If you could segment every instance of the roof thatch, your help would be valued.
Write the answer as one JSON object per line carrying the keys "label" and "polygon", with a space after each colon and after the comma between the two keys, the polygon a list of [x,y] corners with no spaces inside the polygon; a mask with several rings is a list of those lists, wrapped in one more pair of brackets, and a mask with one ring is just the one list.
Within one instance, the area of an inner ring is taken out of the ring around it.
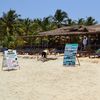
{"label": "roof thatch", "polygon": [[47,35],[65,35],[78,34],[89,34],[100,33],[100,25],[97,25],[93,26],[69,26],[71,27],[67,26],[69,27],[64,27],[53,30],[44,32],[40,32],[39,35],[44,35],[42,36]]}
{"label": "roof thatch", "polygon": [[100,25],[91,25],[93,26],[88,26],[88,29],[92,29],[96,31],[100,31]]}

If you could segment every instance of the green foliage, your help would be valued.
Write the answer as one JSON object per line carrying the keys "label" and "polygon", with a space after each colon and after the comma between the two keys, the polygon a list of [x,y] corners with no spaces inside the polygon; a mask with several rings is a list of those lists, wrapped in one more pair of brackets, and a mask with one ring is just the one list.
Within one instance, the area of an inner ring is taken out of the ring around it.
{"label": "green foliage", "polygon": [[34,45],[40,45],[41,41],[40,38],[36,38],[33,42]]}
{"label": "green foliage", "polygon": [[15,44],[16,38],[13,36],[5,36],[3,42],[2,43],[3,47],[11,48],[15,48]]}
{"label": "green foliage", "polygon": [[[91,16],[86,18],[87,19],[81,18],[76,21],[77,20],[73,20],[70,18],[68,18],[68,14],[64,11],[60,10],[62,9],[57,9],[54,15],[55,16],[51,16],[45,17],[42,19],[38,18],[34,19],[33,20],[28,18],[24,19],[18,18],[21,16],[17,14],[15,10],[11,10],[11,8],[7,13],[3,13],[2,17],[0,19],[0,44],[5,47],[11,48],[15,48],[19,46],[23,46],[26,42],[32,45],[33,44],[38,44],[36,45],[40,44],[41,40],[38,38],[37,38],[33,41],[30,40],[26,41],[22,40],[24,39],[18,38],[16,37],[25,36],[34,35],[38,35],[39,32],[47,31],[55,29],[61,27],[65,26],[80,25],[93,25],[97,24],[97,21],[92,17]],[[48,41],[47,37],[46,39],[42,40],[45,41],[47,43]],[[86,32],[86,29],[85,30]]]}
{"label": "green foliage", "polygon": [[67,22],[68,14],[60,9],[57,9],[54,16],[54,20],[58,27],[58,28],[62,26],[62,24],[65,24],[66,20]]}
{"label": "green foliage", "polygon": [[23,47],[26,42],[26,41],[19,37],[19,38],[16,39],[15,43],[16,47]]}
{"label": "green foliage", "polygon": [[96,22],[94,18],[90,16],[91,17],[87,17],[85,24],[85,25],[90,26],[88,25],[93,25],[97,24],[97,20]]}
{"label": "green foliage", "polygon": [[77,25],[84,25],[85,23],[85,22],[84,18],[80,18],[77,23],[79,24]]}

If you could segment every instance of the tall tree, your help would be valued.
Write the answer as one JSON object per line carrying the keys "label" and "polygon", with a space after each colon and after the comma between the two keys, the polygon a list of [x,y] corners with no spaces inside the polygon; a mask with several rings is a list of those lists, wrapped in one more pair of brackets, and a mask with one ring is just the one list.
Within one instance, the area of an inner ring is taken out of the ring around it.
{"label": "tall tree", "polygon": [[76,20],[71,20],[73,19],[68,18],[67,22],[67,26],[77,25],[75,24],[77,24]]}
{"label": "tall tree", "polygon": [[83,18],[79,18],[81,19],[78,19],[77,24],[80,25],[84,25],[85,24],[85,20]]}
{"label": "tall tree", "polygon": [[20,22],[23,34],[24,35],[28,35],[32,34],[32,29],[33,21],[28,18],[24,19],[20,21],[21,23]]}
{"label": "tall tree", "polygon": [[16,21],[17,21],[19,15],[17,15],[15,10],[10,10],[6,13],[3,13],[3,15],[1,19],[1,24],[3,28],[4,26],[5,32],[5,34],[8,35],[10,34],[13,35],[15,30],[16,25]]}
{"label": "tall tree", "polygon": [[68,15],[65,11],[60,10],[62,9],[57,9],[54,15],[54,20],[58,27],[58,28],[62,26],[62,24],[65,24],[66,19],[67,21]]}
{"label": "tall tree", "polygon": [[88,25],[93,25],[97,24],[97,20],[96,22],[94,18],[90,16],[91,17],[87,17],[85,24],[85,25],[90,26]]}
{"label": "tall tree", "polygon": [[44,17],[42,23],[42,27],[43,31],[48,31],[56,28],[56,26],[53,21],[53,17],[51,16],[47,16],[49,17]]}
{"label": "tall tree", "polygon": [[45,17],[42,19],[35,19],[34,22],[34,27],[37,27],[34,29],[38,28],[37,29],[39,32],[44,31],[48,31],[56,28],[56,26],[54,22],[52,21],[54,21],[52,16],[47,16],[49,17]]}
{"label": "tall tree", "polygon": [[33,20],[33,28],[36,33],[43,31],[42,30],[41,25],[42,27],[42,19],[37,18]]}
{"label": "tall tree", "polygon": [[15,10],[10,10],[6,13],[3,13],[3,16],[1,17],[1,21],[0,21],[2,29],[3,43],[6,47],[7,46],[13,43],[11,42],[15,40],[14,37],[15,36],[16,36],[15,32],[16,34],[15,30],[17,26],[16,27],[17,23],[16,23],[19,16],[20,15],[17,15]]}

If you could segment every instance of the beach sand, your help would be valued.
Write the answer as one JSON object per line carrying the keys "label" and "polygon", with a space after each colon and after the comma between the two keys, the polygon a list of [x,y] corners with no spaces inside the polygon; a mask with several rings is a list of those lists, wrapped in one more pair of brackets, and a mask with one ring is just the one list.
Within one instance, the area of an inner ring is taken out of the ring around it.
{"label": "beach sand", "polygon": [[[37,59],[36,58],[30,59],[32,58],[24,58],[20,56],[19,58],[18,56],[18,60],[20,67],[21,68],[17,70],[7,71],[0,70],[0,100],[100,100],[100,58],[96,58],[90,59],[88,57],[80,58],[79,59],[81,65],[80,66],[76,65],[76,67],[64,67],[63,64],[63,56],[58,56],[56,60],[50,60],[46,62],[37,61]],[[0,67],[2,67],[2,55],[0,55]]]}

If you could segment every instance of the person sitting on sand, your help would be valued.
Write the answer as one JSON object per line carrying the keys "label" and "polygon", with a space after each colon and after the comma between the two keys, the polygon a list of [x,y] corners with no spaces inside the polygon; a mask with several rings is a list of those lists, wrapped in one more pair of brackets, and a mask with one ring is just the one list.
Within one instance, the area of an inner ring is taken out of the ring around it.
{"label": "person sitting on sand", "polygon": [[42,52],[42,56],[43,58],[47,58],[47,53],[48,55],[49,51],[48,49],[44,49]]}

